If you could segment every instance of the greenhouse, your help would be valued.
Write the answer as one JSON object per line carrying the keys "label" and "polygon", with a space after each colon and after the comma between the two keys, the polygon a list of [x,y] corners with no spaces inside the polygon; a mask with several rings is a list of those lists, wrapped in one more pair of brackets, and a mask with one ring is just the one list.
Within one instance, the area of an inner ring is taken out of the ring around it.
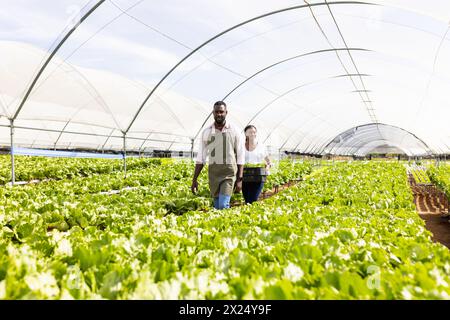
{"label": "greenhouse", "polygon": [[0,299],[290,300],[329,299],[373,300],[450,299],[450,90],[450,2],[445,0],[301,1],[279,0],[216,1],[82,0],[41,1],[1,0],[0,21],[0,268]]}

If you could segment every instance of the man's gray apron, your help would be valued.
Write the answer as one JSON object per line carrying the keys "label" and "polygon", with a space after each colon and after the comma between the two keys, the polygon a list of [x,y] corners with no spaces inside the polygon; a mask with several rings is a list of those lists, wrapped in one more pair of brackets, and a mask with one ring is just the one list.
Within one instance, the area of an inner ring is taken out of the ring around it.
{"label": "man's gray apron", "polygon": [[236,152],[236,148],[237,142],[231,132],[221,132],[217,133],[212,133],[209,139],[208,144],[209,164],[208,169],[209,183],[211,195],[213,197],[218,197],[219,193],[225,195],[232,195],[237,173]]}

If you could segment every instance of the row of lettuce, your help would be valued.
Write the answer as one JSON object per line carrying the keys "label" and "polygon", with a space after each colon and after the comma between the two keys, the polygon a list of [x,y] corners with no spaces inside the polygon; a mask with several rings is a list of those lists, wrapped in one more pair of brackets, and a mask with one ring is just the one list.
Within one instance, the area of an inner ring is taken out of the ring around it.
{"label": "row of lettuce", "polygon": [[[52,179],[59,180],[77,177],[85,177],[97,174],[105,174],[123,171],[124,165],[122,159],[100,159],[78,158],[56,158],[33,156],[15,156],[15,181],[22,181],[41,180]],[[0,155],[0,184],[5,184],[11,181],[11,161],[10,156],[4,155]],[[162,159],[136,158],[127,158],[127,169],[135,169],[139,168],[143,169],[154,164],[160,164]]]}
{"label": "row of lettuce", "polygon": [[444,163],[438,166],[431,166],[427,171],[429,177],[432,183],[439,187],[441,190],[445,192],[450,202],[450,164],[448,163]]}
{"label": "row of lettuce", "polygon": [[[15,181],[47,180],[51,179],[56,180],[70,179],[78,177],[87,177],[102,174],[118,173],[124,171],[124,166],[123,159],[99,159],[77,158],[55,158],[28,156],[15,156]],[[274,168],[272,168],[272,174],[268,176],[265,186],[265,190],[271,190],[276,186],[285,184],[300,177],[311,170],[311,165],[305,167],[301,162],[284,161],[274,162]],[[140,169],[144,169],[155,164],[170,163],[171,159],[157,159],[132,157],[127,159],[127,170]],[[11,181],[11,160],[9,156],[5,155],[0,155],[0,185],[5,184]]]}
{"label": "row of lettuce", "polygon": [[[56,180],[46,181],[36,185],[29,185],[13,188],[0,188],[0,221],[2,242],[0,246],[0,255],[6,259],[5,250],[14,250],[18,248],[29,250],[38,257],[43,254],[49,257],[54,254],[55,249],[52,245],[52,232],[63,233],[74,230],[99,232],[99,236],[105,230],[115,233],[130,234],[138,216],[141,224],[147,221],[173,213],[178,214],[189,211],[208,211],[211,206],[206,175],[201,175],[199,196],[195,197],[190,193],[190,183],[193,171],[193,164],[189,162],[176,162],[164,161],[154,163],[145,170],[140,169],[130,170],[127,179],[123,179],[123,175],[113,174],[95,175],[85,178],[75,178],[67,180]],[[9,259],[0,262],[0,279],[5,291],[15,285],[14,281],[3,279],[8,275],[14,273],[9,266]],[[29,288],[28,284],[22,283],[27,289],[22,290],[20,284],[15,294],[6,294],[9,299],[22,297]],[[283,171],[293,167],[281,164],[277,172],[281,175],[289,175]],[[300,172],[306,171],[301,166],[295,165]],[[302,166],[310,168],[309,163]],[[122,192],[110,192],[115,189]]]}
{"label": "row of lettuce", "polygon": [[[0,298],[9,299],[34,298],[43,299],[315,299],[408,299],[415,298],[450,299],[450,254],[447,249],[431,241],[422,221],[415,212],[404,167],[398,164],[355,163],[347,164],[341,163],[314,171],[299,184],[265,201],[221,211],[211,209],[205,173],[200,178],[200,194],[195,198],[189,191],[193,165],[187,162],[154,164],[144,170],[132,170],[126,180],[113,174],[46,182],[32,186],[0,189],[1,208],[0,215]],[[309,173],[311,165],[303,164],[302,172]],[[103,193],[114,189],[123,189],[120,193]]]}

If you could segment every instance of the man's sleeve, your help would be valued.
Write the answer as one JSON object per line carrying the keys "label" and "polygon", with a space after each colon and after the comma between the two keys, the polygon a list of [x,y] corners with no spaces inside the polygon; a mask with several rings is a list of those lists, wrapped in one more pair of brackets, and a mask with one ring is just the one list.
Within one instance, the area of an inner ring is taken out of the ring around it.
{"label": "man's sleeve", "polygon": [[245,141],[242,134],[240,132],[236,132],[237,136],[236,158],[237,164],[240,165],[244,165],[245,163]]}
{"label": "man's sleeve", "polygon": [[206,153],[207,151],[206,149],[204,136],[205,132],[202,132],[200,139],[198,151],[196,161],[197,164],[205,164],[207,155]]}

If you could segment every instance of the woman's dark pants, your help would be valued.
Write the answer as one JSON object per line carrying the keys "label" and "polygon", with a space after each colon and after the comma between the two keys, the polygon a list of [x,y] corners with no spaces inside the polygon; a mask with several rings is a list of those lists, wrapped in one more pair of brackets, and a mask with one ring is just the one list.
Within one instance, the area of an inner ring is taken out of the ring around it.
{"label": "woman's dark pants", "polygon": [[252,203],[258,200],[259,197],[264,185],[264,182],[249,182],[243,181],[242,192],[246,203]]}

